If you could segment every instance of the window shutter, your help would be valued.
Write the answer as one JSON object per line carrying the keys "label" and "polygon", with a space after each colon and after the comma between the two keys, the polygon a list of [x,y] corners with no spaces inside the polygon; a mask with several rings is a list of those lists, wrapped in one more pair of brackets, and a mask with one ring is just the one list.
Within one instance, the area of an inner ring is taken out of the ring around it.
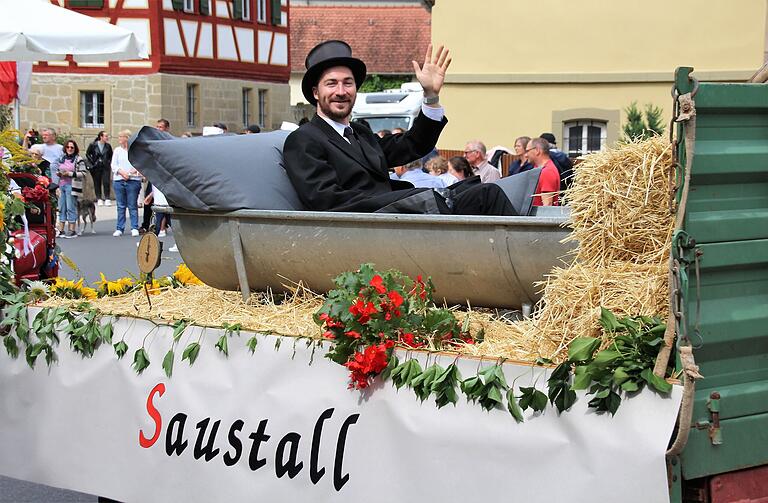
{"label": "window shutter", "polygon": [[173,10],[179,11],[183,11],[184,9],[184,0],[172,0],[172,4]]}
{"label": "window shutter", "polygon": [[236,19],[242,19],[243,15],[243,1],[245,0],[234,0],[233,3],[233,18]]}
{"label": "window shutter", "polygon": [[199,0],[199,10],[200,14],[204,15],[208,15],[210,14],[209,9],[209,1],[207,0]]}
{"label": "window shutter", "polygon": [[281,0],[271,0],[271,24],[277,26],[281,25]]}
{"label": "window shutter", "polygon": [[71,8],[72,7],[84,7],[99,8],[103,8],[104,4],[104,0],[70,0],[69,4]]}

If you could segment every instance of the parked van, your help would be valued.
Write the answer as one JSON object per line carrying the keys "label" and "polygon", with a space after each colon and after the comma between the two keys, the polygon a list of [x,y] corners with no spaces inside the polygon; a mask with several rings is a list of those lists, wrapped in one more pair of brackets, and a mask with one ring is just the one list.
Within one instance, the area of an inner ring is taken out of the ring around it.
{"label": "parked van", "polygon": [[408,130],[421,109],[423,94],[422,87],[417,83],[404,83],[401,88],[372,93],[358,93],[352,116],[353,122],[364,118],[374,133],[384,129],[389,130],[400,128]]}

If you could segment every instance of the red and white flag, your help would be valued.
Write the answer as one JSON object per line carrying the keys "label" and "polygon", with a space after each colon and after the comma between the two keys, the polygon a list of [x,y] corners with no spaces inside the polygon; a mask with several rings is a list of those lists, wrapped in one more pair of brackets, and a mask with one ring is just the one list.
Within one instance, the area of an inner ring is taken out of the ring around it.
{"label": "red and white flag", "polygon": [[0,104],[9,104],[18,99],[20,104],[26,104],[29,94],[31,82],[32,62],[0,62]]}

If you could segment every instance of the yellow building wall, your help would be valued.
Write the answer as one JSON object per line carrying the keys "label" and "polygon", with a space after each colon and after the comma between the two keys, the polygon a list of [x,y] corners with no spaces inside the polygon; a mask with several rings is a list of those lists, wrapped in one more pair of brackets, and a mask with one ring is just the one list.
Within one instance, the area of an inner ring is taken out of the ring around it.
{"label": "yellow building wall", "polygon": [[[763,62],[766,49],[766,0],[741,0],[732,3],[715,0],[635,0],[539,0],[535,1],[487,0],[480,2],[463,2],[456,0],[437,0],[432,12],[432,41],[450,48],[453,59],[441,97],[450,121],[438,144],[444,148],[461,148],[468,139],[479,138],[489,146],[500,144],[511,146],[516,136],[552,131],[561,140],[563,125],[552,118],[562,118],[562,111],[594,108],[618,113],[623,124],[624,108],[634,101],[662,106],[668,121],[672,103],[669,91],[676,66],[693,66],[700,80],[745,81]],[[609,143],[617,139],[620,124],[609,124]]]}

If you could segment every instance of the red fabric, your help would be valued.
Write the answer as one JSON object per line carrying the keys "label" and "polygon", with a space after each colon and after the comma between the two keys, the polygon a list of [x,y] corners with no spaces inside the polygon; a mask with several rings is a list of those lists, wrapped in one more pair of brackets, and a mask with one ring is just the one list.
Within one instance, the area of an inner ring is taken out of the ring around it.
{"label": "red fabric", "polygon": [[16,99],[18,91],[18,86],[16,66],[16,62],[0,62],[0,105],[6,105],[11,103]]}
{"label": "red fabric", "polygon": [[558,207],[559,201],[558,192],[560,188],[560,177],[559,172],[551,159],[549,159],[543,167],[535,193],[536,194],[533,199],[533,206],[543,206],[542,198],[538,194],[555,192],[553,205]]}
{"label": "red fabric", "polygon": [[14,238],[14,247],[21,257],[14,259],[14,270],[17,275],[26,275],[41,269],[46,260],[46,239],[35,231],[30,230],[29,235],[31,247],[31,253],[25,254],[23,250],[23,230],[18,230],[11,233]]}

